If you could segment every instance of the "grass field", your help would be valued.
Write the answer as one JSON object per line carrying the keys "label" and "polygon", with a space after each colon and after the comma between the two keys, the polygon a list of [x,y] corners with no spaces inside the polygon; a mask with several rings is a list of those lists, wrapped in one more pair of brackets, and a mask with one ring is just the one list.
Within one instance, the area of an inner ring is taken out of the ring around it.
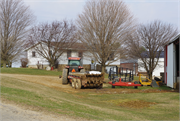
{"label": "grass field", "polygon": [[60,72],[56,71],[48,71],[39,69],[27,68],[1,68],[1,73],[17,74],[21,74],[36,75],[44,75],[53,76],[57,76],[62,75],[62,74],[61,70]]}
{"label": "grass field", "polygon": [[[62,114],[67,115],[71,117],[81,117],[86,119],[101,120],[179,120],[179,93],[175,92],[157,93],[131,93],[127,94],[123,93],[109,93],[111,94],[104,93],[100,90],[92,89],[94,91],[87,91],[86,89],[78,91],[71,88],[72,91],[70,92],[63,88],[51,88],[40,84],[34,83],[19,79],[5,76],[1,76],[1,99],[4,101],[12,101],[18,104],[23,105],[30,109],[50,112],[56,114]],[[144,91],[150,87],[144,87]]]}
{"label": "grass field", "polygon": [[[17,74],[21,74],[36,75],[44,75],[53,76],[57,76],[62,75],[62,71],[48,71],[39,69],[27,68],[1,68],[1,73]],[[108,82],[108,80],[107,77],[108,79],[108,74],[105,74],[105,78],[107,79]]]}
{"label": "grass field", "polygon": [[[48,71],[39,69],[27,68],[1,68],[1,73],[17,74],[21,74],[36,75],[42,75],[57,76],[62,75],[62,71]],[[108,76],[108,74],[105,74],[105,81],[108,82],[109,81]],[[134,80],[138,80],[139,78],[140,77],[134,76]]]}

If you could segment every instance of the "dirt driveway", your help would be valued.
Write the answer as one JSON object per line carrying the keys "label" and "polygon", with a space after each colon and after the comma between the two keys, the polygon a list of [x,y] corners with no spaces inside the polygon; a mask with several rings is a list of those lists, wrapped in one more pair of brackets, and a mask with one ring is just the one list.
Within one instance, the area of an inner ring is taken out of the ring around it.
{"label": "dirt driveway", "polygon": [[[69,93],[76,93],[80,91],[83,92],[87,92],[100,93],[105,94],[103,93],[110,94],[115,94],[124,93],[122,94],[129,93],[147,93],[156,92],[158,93],[169,92],[169,91],[149,89],[144,90],[128,89],[113,89],[109,88],[99,89],[83,89],[77,90],[72,88],[70,84],[66,85],[62,85],[61,80],[59,77],[51,76],[45,76],[31,75],[13,74],[0,74],[0,76],[5,76],[10,77],[35,83],[46,86],[51,88]],[[21,121],[23,118],[23,121],[29,120],[30,119],[32,121],[49,121],[49,120],[53,121],[60,120],[58,121],[64,120],[62,121],[76,120],[70,117],[63,116],[59,116],[61,117],[54,115],[48,115],[41,112],[32,111],[28,110],[24,110],[15,104],[2,103],[1,101],[0,108],[1,113],[0,111],[1,116],[0,117],[3,118],[3,121],[9,121],[16,120]],[[98,110],[103,110],[96,107],[91,106],[91,108],[98,108]],[[108,86],[108,84],[104,84],[104,87]]]}
{"label": "dirt driveway", "polygon": [[[171,91],[164,90],[146,89],[142,90],[130,89],[124,89],[126,88],[118,89],[107,88],[101,89],[84,89],[76,90],[73,88],[72,88],[70,84],[64,85],[62,85],[62,81],[61,78],[53,76],[47,76],[31,75],[15,74],[0,74],[0,75],[16,78],[21,80],[25,80],[31,82],[39,84],[52,88],[63,91],[69,93],[75,93],[80,91],[83,92],[89,92],[104,93],[108,94],[121,93],[152,93],[152,92],[154,93],[158,92],[157,93],[169,92]],[[106,83],[106,84],[103,85],[103,87],[106,87],[110,85]]]}
{"label": "dirt driveway", "polygon": [[32,75],[16,74],[0,74],[1,75],[10,77],[15,78],[22,80],[24,80],[35,83],[50,87],[64,88],[68,88],[71,86],[67,85],[62,85],[61,82],[61,78],[53,76],[48,76]]}
{"label": "dirt driveway", "polygon": [[23,109],[18,106],[14,104],[6,104],[1,102],[0,105],[0,121],[76,121],[76,120],[71,118],[67,116],[59,116],[51,114],[47,114],[40,112],[28,110]]}
{"label": "dirt driveway", "polygon": [[[67,116],[59,116],[51,114],[48,114],[40,112],[28,110],[23,109],[22,107],[18,105],[11,102],[3,101],[1,99],[0,108],[0,121],[58,121],[73,121],[78,120]],[[43,85],[49,87],[64,90],[66,87],[66,91],[68,90],[72,92],[73,90],[70,85],[62,85],[61,83],[61,79],[57,78],[59,77],[49,76],[41,76],[31,75],[13,74],[0,74],[0,77],[3,76],[11,77],[14,78],[31,82]]]}

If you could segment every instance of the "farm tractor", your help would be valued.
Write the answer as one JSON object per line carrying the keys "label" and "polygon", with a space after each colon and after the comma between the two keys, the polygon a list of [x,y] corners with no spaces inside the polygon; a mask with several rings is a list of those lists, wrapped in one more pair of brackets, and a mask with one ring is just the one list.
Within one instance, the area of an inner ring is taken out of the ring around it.
{"label": "farm tractor", "polygon": [[77,89],[81,89],[83,87],[87,87],[94,88],[94,87],[98,88],[102,88],[104,79],[104,73],[103,73],[96,71],[85,71],[85,70],[82,65],[82,59],[79,57],[69,57],[68,60],[68,65],[65,66],[65,69],[63,69],[62,78],[62,84],[66,84],[71,83],[72,87],[73,88]]}

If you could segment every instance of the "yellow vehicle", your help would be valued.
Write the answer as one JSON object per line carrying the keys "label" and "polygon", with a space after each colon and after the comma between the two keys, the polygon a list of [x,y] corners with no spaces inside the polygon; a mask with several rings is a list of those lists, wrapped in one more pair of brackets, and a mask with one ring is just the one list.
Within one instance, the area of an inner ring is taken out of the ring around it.
{"label": "yellow vehicle", "polygon": [[[162,82],[159,78],[155,77],[154,80],[151,80],[146,77],[147,76],[142,76],[142,74],[139,74],[139,81],[141,85],[146,86],[159,87],[160,84],[161,86]],[[141,80],[144,79],[146,80]]]}
{"label": "yellow vehicle", "polygon": [[[151,86],[152,82],[153,81],[144,76],[141,75],[143,74],[139,74],[139,80],[140,84],[144,85],[145,86]],[[144,79],[145,79],[147,80],[142,80],[141,77]]]}

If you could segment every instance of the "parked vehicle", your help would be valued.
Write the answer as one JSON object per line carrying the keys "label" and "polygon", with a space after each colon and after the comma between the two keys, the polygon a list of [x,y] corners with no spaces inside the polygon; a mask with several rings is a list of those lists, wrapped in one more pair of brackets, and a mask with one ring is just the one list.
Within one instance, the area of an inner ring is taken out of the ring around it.
{"label": "parked vehicle", "polygon": [[[139,74],[139,81],[141,85],[146,86],[159,87],[159,84],[163,82],[160,80],[160,82],[157,78],[156,76],[155,80],[151,80],[146,77],[145,76],[145,80],[142,80],[141,76],[142,78],[142,74]],[[156,80],[157,80],[157,81],[156,82]]]}
{"label": "parked vehicle", "polygon": [[71,83],[72,87],[76,89],[81,89],[83,87],[89,87],[94,88],[94,87],[98,88],[102,88],[103,86],[104,77],[104,73],[103,73],[96,71],[85,71],[85,70],[82,65],[82,61],[80,57],[69,57],[68,60],[68,64],[65,68],[64,70],[63,68],[62,80],[62,84],[66,84]]}

